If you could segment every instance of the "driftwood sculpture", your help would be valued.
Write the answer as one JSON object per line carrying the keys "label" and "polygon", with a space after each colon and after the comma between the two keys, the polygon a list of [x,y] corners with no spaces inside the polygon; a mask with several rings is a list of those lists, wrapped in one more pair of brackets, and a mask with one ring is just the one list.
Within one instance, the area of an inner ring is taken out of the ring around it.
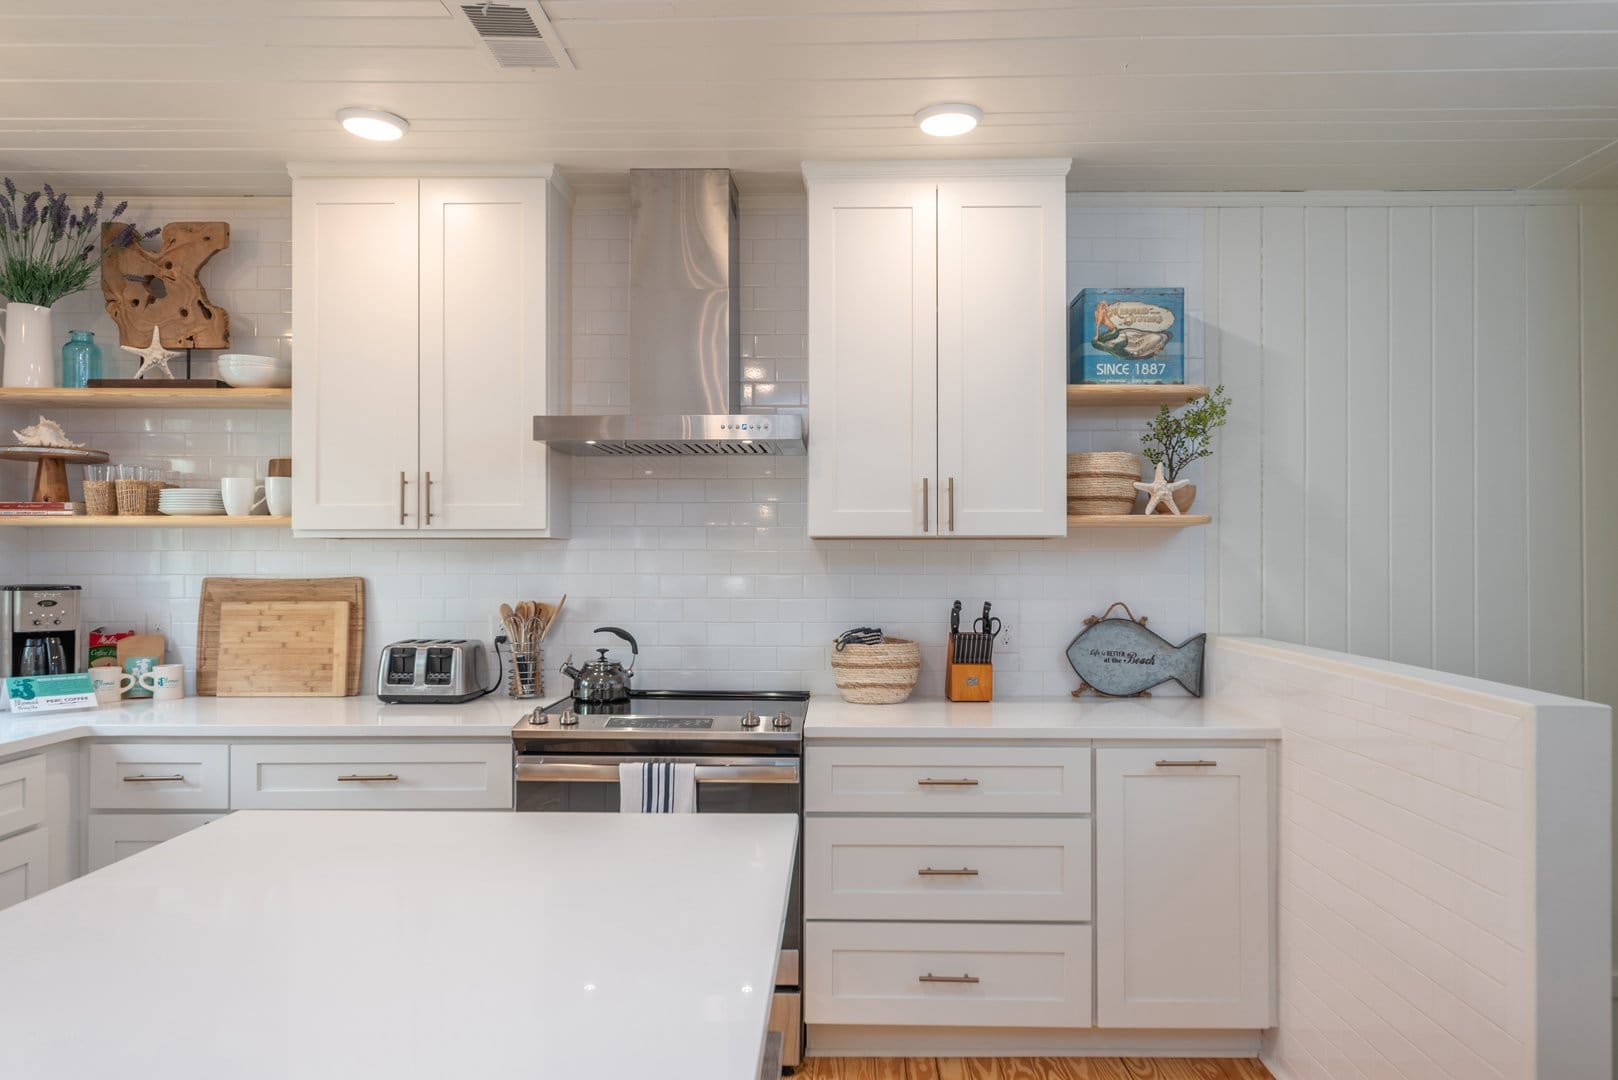
{"label": "driftwood sculpture", "polygon": [[154,328],[159,332],[161,345],[170,348],[229,348],[229,314],[209,299],[198,274],[213,255],[229,247],[229,225],[225,222],[176,222],[163,226],[160,249],[152,252],[137,241],[123,247],[111,241],[126,226],[111,223],[103,227],[102,285],[107,311],[119,329],[120,344],[144,348],[152,342]]}

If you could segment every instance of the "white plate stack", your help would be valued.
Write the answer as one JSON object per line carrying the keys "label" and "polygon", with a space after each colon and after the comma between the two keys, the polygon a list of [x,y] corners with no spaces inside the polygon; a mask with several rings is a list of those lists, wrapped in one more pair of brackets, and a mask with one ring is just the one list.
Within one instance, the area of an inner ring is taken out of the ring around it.
{"label": "white plate stack", "polygon": [[184,516],[218,516],[226,513],[220,491],[216,489],[175,487],[163,489],[159,494],[159,512],[165,515]]}

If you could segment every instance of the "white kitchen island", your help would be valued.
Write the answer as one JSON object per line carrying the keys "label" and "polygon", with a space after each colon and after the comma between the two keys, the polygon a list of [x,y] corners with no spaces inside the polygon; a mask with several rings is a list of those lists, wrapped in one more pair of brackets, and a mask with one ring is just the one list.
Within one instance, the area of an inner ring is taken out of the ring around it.
{"label": "white kitchen island", "polygon": [[344,812],[240,812],[0,913],[0,1073],[14,1077],[280,1080],[629,1077],[755,1080],[760,1066],[796,842],[797,819],[784,815],[628,815]]}

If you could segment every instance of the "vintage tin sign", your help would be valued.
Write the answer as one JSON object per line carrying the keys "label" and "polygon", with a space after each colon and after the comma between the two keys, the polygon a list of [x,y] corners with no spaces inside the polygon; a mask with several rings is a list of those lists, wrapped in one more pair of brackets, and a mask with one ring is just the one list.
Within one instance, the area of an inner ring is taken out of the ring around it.
{"label": "vintage tin sign", "polygon": [[1184,290],[1180,288],[1085,288],[1069,305],[1069,379],[1070,383],[1184,384]]}

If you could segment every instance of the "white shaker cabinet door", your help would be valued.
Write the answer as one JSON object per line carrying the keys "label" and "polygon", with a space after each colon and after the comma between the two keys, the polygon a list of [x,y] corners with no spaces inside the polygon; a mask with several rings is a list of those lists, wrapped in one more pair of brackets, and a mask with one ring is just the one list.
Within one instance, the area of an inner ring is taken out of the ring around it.
{"label": "white shaker cabinet door", "polygon": [[418,182],[412,179],[308,179],[295,183],[293,205],[294,376],[292,418],[294,527],[303,530],[414,530],[418,529]]}
{"label": "white shaker cabinet door", "polygon": [[930,180],[811,181],[809,191],[809,297],[808,533],[814,537],[898,537],[938,535],[936,376],[936,184]]}
{"label": "white shaker cabinet door", "polygon": [[49,886],[49,829],[38,828],[7,839],[0,842],[0,910],[45,891]]}
{"label": "white shaker cabinet door", "polygon": [[1261,748],[1204,747],[1104,748],[1095,750],[1096,930],[1098,1026],[1112,1028],[1263,1028],[1271,1026],[1272,951],[1268,751]]}
{"label": "white shaker cabinet door", "polygon": [[421,180],[420,229],[422,527],[428,530],[545,530],[548,526],[546,449],[532,438],[532,417],[567,408],[559,399],[559,365],[548,364],[548,337],[559,332],[549,317],[549,292],[557,286],[547,262],[549,184],[542,178],[427,179]]}
{"label": "white shaker cabinet door", "polygon": [[1064,179],[1054,176],[941,181],[938,189],[938,429],[941,536],[1057,536],[1066,534],[1065,454],[1066,450],[1066,239]]}

